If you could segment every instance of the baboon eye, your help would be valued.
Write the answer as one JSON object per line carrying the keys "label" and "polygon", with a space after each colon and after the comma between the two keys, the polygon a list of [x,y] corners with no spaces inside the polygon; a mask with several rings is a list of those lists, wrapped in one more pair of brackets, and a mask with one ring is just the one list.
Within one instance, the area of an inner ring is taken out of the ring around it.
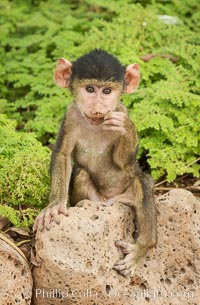
{"label": "baboon eye", "polygon": [[112,90],[109,88],[105,88],[104,90],[103,88],[103,93],[106,94],[110,94]]}
{"label": "baboon eye", "polygon": [[94,87],[90,86],[87,86],[86,89],[87,92],[92,93],[94,92]]}

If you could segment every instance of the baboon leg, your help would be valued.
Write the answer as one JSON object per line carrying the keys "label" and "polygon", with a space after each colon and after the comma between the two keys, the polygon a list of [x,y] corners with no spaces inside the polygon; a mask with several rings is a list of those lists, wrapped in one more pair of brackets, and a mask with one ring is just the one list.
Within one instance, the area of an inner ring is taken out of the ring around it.
{"label": "baboon leg", "polygon": [[95,201],[103,201],[103,196],[100,195],[96,189],[91,178],[89,174],[85,169],[81,168],[74,168],[73,170],[72,177],[70,183],[70,189],[69,193],[70,205],[74,206],[75,205],[79,202],[86,199],[88,200]]}
{"label": "baboon leg", "polygon": [[[157,239],[156,226],[156,211],[153,194],[153,186],[150,175],[142,174],[142,176],[136,176],[131,187],[127,191],[127,199],[124,193],[120,200],[118,201],[131,206],[135,209],[136,217],[136,223],[138,232],[136,240],[134,244],[127,243],[126,241],[116,241],[116,246],[121,248],[124,254],[126,254],[125,258],[114,265],[114,269],[124,276],[134,272],[135,269],[140,260],[146,253],[148,249],[153,247],[156,243]],[[130,198],[132,193],[132,201]]]}

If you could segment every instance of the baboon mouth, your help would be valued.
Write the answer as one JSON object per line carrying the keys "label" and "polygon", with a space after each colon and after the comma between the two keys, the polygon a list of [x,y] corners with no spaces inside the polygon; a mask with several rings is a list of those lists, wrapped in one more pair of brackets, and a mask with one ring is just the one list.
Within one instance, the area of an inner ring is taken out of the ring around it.
{"label": "baboon mouth", "polygon": [[92,117],[90,117],[84,113],[85,118],[90,122],[88,123],[94,124],[92,125],[97,125],[101,124],[104,120],[104,117],[98,118],[94,117],[96,118]]}

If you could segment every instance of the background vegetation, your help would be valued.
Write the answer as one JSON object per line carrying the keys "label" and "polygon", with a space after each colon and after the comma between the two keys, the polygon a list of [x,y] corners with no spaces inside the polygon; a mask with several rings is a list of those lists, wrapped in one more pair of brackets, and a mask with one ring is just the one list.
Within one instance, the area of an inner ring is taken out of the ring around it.
{"label": "background vegetation", "polygon": [[[73,100],[70,93],[55,86],[53,79],[53,71],[58,57],[64,57],[72,61],[94,48],[102,48],[117,56],[124,65],[137,61],[141,66],[142,81],[137,92],[122,99],[130,110],[130,116],[136,125],[140,136],[140,151],[139,156],[141,163],[147,166],[156,180],[166,178],[168,182],[175,180],[177,176],[189,173],[195,177],[199,176],[199,164],[195,161],[199,158],[200,117],[199,113],[200,107],[200,2],[196,0],[145,0],[141,1],[127,0],[77,0],[73,1],[63,0],[21,0],[15,1],[1,0],[0,5],[0,129],[0,215],[5,215],[16,225],[30,226],[37,209],[47,205],[49,185],[48,167],[50,152],[47,146],[54,142],[60,121],[68,104]],[[149,54],[169,54],[178,60],[174,63],[165,58],[157,57],[146,63],[139,57]]]}

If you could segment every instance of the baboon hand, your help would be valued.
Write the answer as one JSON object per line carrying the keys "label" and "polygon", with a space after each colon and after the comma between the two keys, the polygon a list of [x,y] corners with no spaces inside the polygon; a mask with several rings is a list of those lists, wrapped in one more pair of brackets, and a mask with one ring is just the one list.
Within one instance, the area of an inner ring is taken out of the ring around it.
{"label": "baboon hand", "polygon": [[54,221],[58,224],[60,223],[59,214],[63,214],[66,216],[68,216],[68,210],[66,206],[67,205],[62,203],[56,205],[48,206],[44,209],[41,212],[37,217],[34,223],[33,227],[33,231],[36,232],[37,230],[42,231],[45,229],[50,230],[52,222]]}
{"label": "baboon hand", "polygon": [[113,112],[109,112],[104,118],[103,129],[106,130],[110,130],[117,131],[122,134],[122,135],[126,133],[126,124],[128,119],[128,115],[126,113],[122,112],[119,112],[115,111]]}

